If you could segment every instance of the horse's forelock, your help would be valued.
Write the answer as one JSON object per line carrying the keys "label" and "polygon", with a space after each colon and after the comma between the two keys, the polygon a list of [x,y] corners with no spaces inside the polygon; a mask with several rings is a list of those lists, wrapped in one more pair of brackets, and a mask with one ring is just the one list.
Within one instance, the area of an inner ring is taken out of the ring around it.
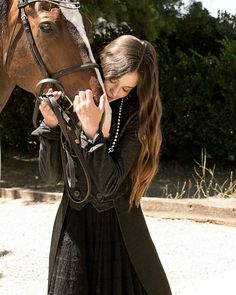
{"label": "horse's forelock", "polygon": [[[95,63],[95,61],[91,48],[86,32],[85,27],[83,21],[83,17],[79,10],[71,9],[61,8],[61,11],[68,23],[68,28],[71,34],[73,39],[80,47],[81,48],[83,48],[81,57],[84,63],[89,62],[89,60],[85,60],[89,58],[91,62]],[[99,82],[102,87],[103,88],[104,88],[102,79],[98,69],[95,69],[96,74]]]}
{"label": "horse's forelock", "polygon": [[75,10],[65,9],[61,8],[62,13],[66,19],[67,27],[76,45],[80,47],[82,49],[87,52],[88,58],[94,63],[94,59],[90,46],[86,33],[83,21],[83,18],[79,10]]}
{"label": "horse's forelock", "polygon": [[65,20],[66,22],[67,28],[70,33],[71,36],[75,44],[79,46],[80,47],[81,47],[83,43],[84,44],[83,40],[79,32],[72,22],[71,22],[67,20]]}
{"label": "horse's forelock", "polygon": [[81,20],[81,15],[79,11],[80,10],[68,9],[61,7],[61,11],[67,22],[69,24],[73,25],[74,29],[73,36],[75,38],[79,36],[74,36],[76,30],[80,36],[81,39],[82,37],[82,33],[81,35],[84,26],[82,21]]}

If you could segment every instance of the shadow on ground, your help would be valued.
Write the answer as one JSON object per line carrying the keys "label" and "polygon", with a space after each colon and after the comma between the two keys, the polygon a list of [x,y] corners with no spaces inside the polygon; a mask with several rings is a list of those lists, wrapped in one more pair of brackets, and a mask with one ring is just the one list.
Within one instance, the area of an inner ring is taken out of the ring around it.
{"label": "shadow on ground", "polygon": [[[17,150],[8,150],[3,152],[1,167],[1,188],[11,188],[15,187],[17,188],[38,190],[46,192],[62,192],[63,188],[63,183],[53,186],[48,185],[40,179],[38,168],[38,159],[37,155],[20,154]],[[180,164],[175,161],[161,161],[159,172],[155,177],[148,191],[146,196],[151,197],[171,198],[176,196],[176,191],[180,195],[184,187],[185,193],[181,198],[191,198],[193,195],[196,188],[194,184],[195,180],[194,164]],[[216,166],[215,175],[219,183],[223,183],[229,178],[231,170],[233,171],[234,181],[236,174],[236,163],[228,161],[213,163],[211,160],[208,160],[209,167],[213,167],[214,163]],[[36,196],[35,202],[40,201]],[[16,194],[15,198],[18,198]]]}

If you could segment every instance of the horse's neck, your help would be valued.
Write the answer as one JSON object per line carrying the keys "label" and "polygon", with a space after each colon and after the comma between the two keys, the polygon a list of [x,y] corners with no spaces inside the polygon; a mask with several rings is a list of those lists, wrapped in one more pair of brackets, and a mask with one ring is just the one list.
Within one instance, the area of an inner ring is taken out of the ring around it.
{"label": "horse's neck", "polygon": [[11,81],[7,75],[4,75],[2,69],[0,69],[0,114],[6,104],[15,86],[14,82]]}
{"label": "horse's neck", "polygon": [[3,49],[2,44],[0,39],[0,70],[3,66]]}
{"label": "horse's neck", "polygon": [[6,104],[15,86],[15,83],[10,80],[10,79],[4,70],[3,65],[3,47],[1,42],[0,45],[0,114]]}
{"label": "horse's neck", "polygon": [[3,67],[3,39],[4,41],[3,31],[1,27],[0,28],[0,33],[1,31],[0,40],[0,68]]}
{"label": "horse's neck", "polygon": [[[10,34],[10,33],[6,24],[4,28],[1,28],[0,45],[0,112],[2,111],[10,96],[15,86],[15,84],[11,79],[6,72],[4,68],[4,55],[8,49]],[[9,5],[10,8],[13,4],[13,1],[9,1],[8,5]]]}

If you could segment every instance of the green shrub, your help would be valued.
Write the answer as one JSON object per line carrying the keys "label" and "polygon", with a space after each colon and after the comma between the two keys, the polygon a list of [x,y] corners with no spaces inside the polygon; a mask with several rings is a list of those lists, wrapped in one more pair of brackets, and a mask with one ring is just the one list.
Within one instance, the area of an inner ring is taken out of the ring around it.
{"label": "green shrub", "polygon": [[[202,148],[206,149],[208,154],[215,158],[226,159],[231,155],[236,156],[236,86],[235,82],[236,72],[236,17],[223,12],[218,18],[211,17],[207,10],[203,8],[201,2],[191,2],[187,12],[182,15],[179,8],[183,5],[181,0],[166,0],[160,1],[148,0],[147,3],[134,1],[103,1],[89,0],[83,6],[91,16],[94,23],[94,33],[91,41],[95,56],[105,44],[119,35],[130,33],[142,39],[148,39],[156,45],[159,59],[160,85],[161,96],[164,110],[162,122],[163,138],[162,156],[166,158],[173,158],[185,161],[196,159],[200,160]],[[24,150],[30,150],[35,144],[35,139],[30,136],[33,127],[31,121],[34,97],[17,87],[0,117],[0,130],[3,141]]]}
{"label": "green shrub", "polygon": [[202,148],[206,148],[207,152],[214,158],[226,158],[230,155],[235,155],[236,141],[236,122],[235,118],[236,110],[236,95],[235,78],[236,74],[235,57],[235,41],[223,41],[219,58],[209,55],[204,57],[191,50],[188,55],[178,50],[174,54],[170,55],[167,48],[162,49],[160,56],[160,85],[164,111],[162,125],[163,123],[164,143],[163,155],[180,159],[187,160],[199,157]]}
{"label": "green shrub", "polygon": [[34,105],[34,96],[16,86],[7,104],[1,114],[0,121],[0,131],[2,142],[8,145],[13,146],[23,151],[31,151],[34,146],[36,145],[35,138],[31,136],[31,133],[34,128],[32,122],[32,116]]}

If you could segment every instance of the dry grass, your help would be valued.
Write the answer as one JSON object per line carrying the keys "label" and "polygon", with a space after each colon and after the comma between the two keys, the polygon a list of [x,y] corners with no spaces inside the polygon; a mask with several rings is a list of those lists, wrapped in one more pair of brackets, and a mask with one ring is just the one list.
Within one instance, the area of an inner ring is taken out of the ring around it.
{"label": "dry grass", "polygon": [[195,164],[193,176],[193,180],[184,181],[181,185],[179,181],[175,186],[175,190],[173,193],[173,189],[170,191],[167,183],[164,188],[162,197],[165,198],[181,199],[182,198],[198,198],[196,199],[204,198],[213,197],[228,198],[236,198],[236,179],[231,170],[229,175],[226,179],[219,181],[216,176],[216,166],[214,163],[213,167],[207,167],[207,159],[206,152],[207,151],[203,150],[201,156],[201,163],[195,162]]}

